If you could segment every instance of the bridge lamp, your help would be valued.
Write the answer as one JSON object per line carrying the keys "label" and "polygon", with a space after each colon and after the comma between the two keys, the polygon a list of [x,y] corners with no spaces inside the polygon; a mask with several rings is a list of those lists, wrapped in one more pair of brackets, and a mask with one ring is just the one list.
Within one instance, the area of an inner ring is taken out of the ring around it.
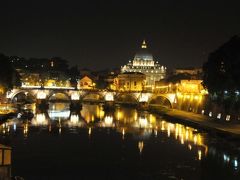
{"label": "bridge lamp", "polygon": [[104,120],[105,124],[107,127],[111,127],[113,122],[113,117],[111,116],[106,116]]}
{"label": "bridge lamp", "polygon": [[79,116],[77,115],[71,115],[70,118],[70,122],[73,124],[77,124],[79,120]]}
{"label": "bridge lamp", "polygon": [[71,100],[79,100],[80,99],[80,95],[79,94],[75,92],[76,93],[71,94]]}
{"label": "bridge lamp", "polygon": [[230,115],[227,115],[226,117],[226,121],[230,121]]}
{"label": "bridge lamp", "polygon": [[144,117],[145,118],[140,117],[139,120],[139,124],[141,128],[146,128],[148,126],[148,122],[146,118]]}
{"label": "bridge lamp", "polygon": [[46,95],[47,96],[45,92],[41,91],[42,92],[38,92],[37,97],[37,99],[46,99]]}
{"label": "bridge lamp", "polygon": [[112,93],[107,93],[105,96],[105,100],[108,101],[114,101],[114,98]]}
{"label": "bridge lamp", "polygon": [[139,101],[140,102],[148,102],[148,95],[146,94],[141,94]]}

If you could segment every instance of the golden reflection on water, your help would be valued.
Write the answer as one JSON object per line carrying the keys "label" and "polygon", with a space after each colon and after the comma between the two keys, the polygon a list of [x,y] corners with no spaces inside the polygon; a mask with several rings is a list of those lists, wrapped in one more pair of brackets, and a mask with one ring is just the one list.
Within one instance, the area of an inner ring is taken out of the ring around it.
{"label": "golden reflection on water", "polygon": [[144,142],[143,141],[139,141],[138,143],[139,153],[141,154],[143,150],[144,146]]}
{"label": "golden reflection on water", "polygon": [[[36,112],[34,117],[30,123],[26,122],[22,123],[23,125],[23,131],[24,137],[28,137],[29,126],[47,126],[50,133],[52,131],[53,121],[57,122],[58,132],[60,134],[62,134],[62,128],[66,126],[71,127],[88,127],[88,136],[91,136],[92,132],[92,128],[95,126],[99,127],[114,128],[122,135],[122,139],[124,140],[127,134],[131,133],[143,137],[138,143],[138,148],[140,153],[142,153],[144,145],[144,140],[152,135],[156,137],[161,134],[165,134],[167,138],[173,138],[177,141],[182,145],[187,147],[188,150],[196,152],[196,159],[201,160],[203,156],[207,154],[208,148],[204,141],[203,135],[195,129],[176,123],[168,122],[158,117],[153,114],[146,112],[139,112],[135,109],[128,108],[118,107],[112,112],[105,112],[102,105],[84,105],[82,109],[79,113],[71,114],[68,108],[60,103],[51,105],[51,109],[49,109],[48,113]],[[1,134],[5,134],[13,129],[16,131],[16,122],[6,122],[1,125],[0,130]]]}
{"label": "golden reflection on water", "polygon": [[[87,128],[88,137],[91,138],[94,128],[111,128],[117,131],[123,140],[127,140],[130,134],[137,138],[136,148],[141,156],[144,152],[144,148],[147,148],[148,138],[165,138],[175,140],[181,146],[195,154],[195,160],[201,161],[206,155],[213,155],[217,152],[211,147],[209,150],[203,135],[204,134],[193,128],[177,123],[172,123],[164,120],[160,117],[147,112],[138,111],[132,108],[116,107],[114,111],[105,112],[102,105],[83,105],[81,112],[70,112],[69,107],[62,103],[51,104],[49,111],[45,112],[40,112],[36,111],[34,118],[30,121],[26,120],[22,120],[12,119],[0,125],[0,135],[7,136],[20,130],[24,138],[27,139],[32,126],[38,127],[40,128],[45,127],[50,134],[56,128],[59,134],[65,134],[65,127],[76,128]],[[224,153],[222,153],[223,161],[237,169],[239,164],[237,157]]]}

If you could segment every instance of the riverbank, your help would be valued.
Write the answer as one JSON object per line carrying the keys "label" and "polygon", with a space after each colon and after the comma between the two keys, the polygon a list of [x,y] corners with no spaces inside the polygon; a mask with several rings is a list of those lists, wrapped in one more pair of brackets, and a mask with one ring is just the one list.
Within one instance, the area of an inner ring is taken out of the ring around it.
{"label": "riverbank", "polygon": [[207,116],[190,112],[183,111],[175,109],[165,109],[161,111],[154,109],[155,110],[151,110],[151,112],[158,114],[169,120],[177,122],[180,122],[193,127],[208,131],[210,133],[228,137],[229,138],[240,138],[240,123],[226,122],[221,121]]}

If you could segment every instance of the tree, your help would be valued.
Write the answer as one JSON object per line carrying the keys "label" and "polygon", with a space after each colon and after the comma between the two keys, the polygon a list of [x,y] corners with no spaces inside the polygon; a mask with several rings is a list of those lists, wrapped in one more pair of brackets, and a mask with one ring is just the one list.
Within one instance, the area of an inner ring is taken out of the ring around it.
{"label": "tree", "polygon": [[240,76],[240,37],[234,35],[231,39],[209,55],[208,60],[203,66],[203,84],[205,88],[207,88],[212,98],[212,100],[216,101],[219,105],[224,106],[224,109],[229,112],[234,110],[235,111],[240,108],[239,106]]}
{"label": "tree", "polygon": [[12,67],[11,63],[8,57],[3,54],[0,54],[0,83],[2,87],[3,87],[5,91],[12,88],[15,85],[19,85],[20,79],[19,75],[16,70]]}
{"label": "tree", "polygon": [[52,69],[59,71],[66,72],[66,74],[69,68],[68,61],[64,59],[63,59],[60,57],[54,57],[50,59],[50,65]]}
{"label": "tree", "polygon": [[226,43],[219,48],[214,52],[210,54],[208,60],[203,66],[203,74],[204,72],[203,81],[203,85],[207,88],[210,93],[220,95],[227,91],[227,92],[231,93],[235,93],[238,90],[240,90],[240,69],[239,71],[240,65],[240,39],[238,36],[234,36]]}
{"label": "tree", "polygon": [[69,69],[70,82],[72,86],[77,87],[77,80],[79,77],[80,73],[77,66],[74,66]]}

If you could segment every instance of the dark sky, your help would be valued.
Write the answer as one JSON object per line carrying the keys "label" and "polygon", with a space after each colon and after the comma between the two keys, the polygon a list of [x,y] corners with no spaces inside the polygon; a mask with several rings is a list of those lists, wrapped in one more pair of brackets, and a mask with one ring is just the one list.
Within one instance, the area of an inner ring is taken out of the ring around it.
{"label": "dark sky", "polygon": [[225,42],[232,36],[240,33],[240,2],[231,0],[148,0],[144,1],[126,0],[94,0],[62,1],[50,0],[46,1],[42,0],[27,1],[23,0],[10,0],[1,2],[0,9],[0,52],[9,55],[16,55],[26,57],[51,57],[58,56],[69,60],[71,65],[77,64],[81,68],[85,67],[95,69],[100,69],[118,67],[128,62],[128,60],[132,59],[142,40],[146,39],[149,47],[155,58],[162,64],[171,67],[201,66],[203,62],[207,60],[208,53],[212,51]]}

